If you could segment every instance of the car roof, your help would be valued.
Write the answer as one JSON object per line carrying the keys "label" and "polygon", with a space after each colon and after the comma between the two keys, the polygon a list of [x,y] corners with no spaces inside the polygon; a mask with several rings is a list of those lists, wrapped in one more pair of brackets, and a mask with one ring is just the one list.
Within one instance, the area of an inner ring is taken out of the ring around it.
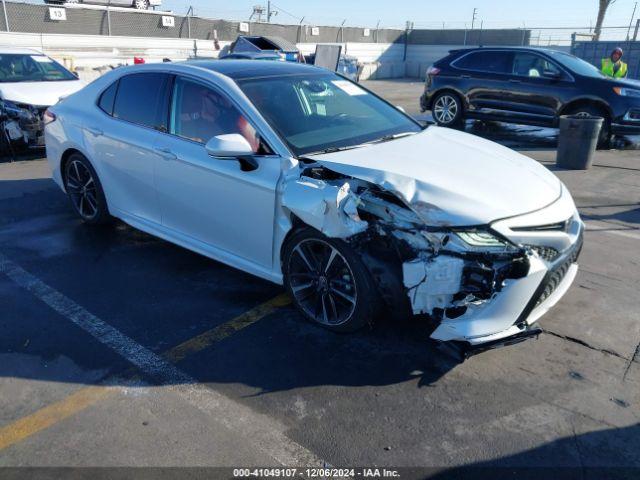
{"label": "car roof", "polygon": [[35,54],[39,55],[43,55],[43,53],[37,50],[28,48],[14,47],[10,47],[0,46],[0,54],[24,54],[31,55]]}
{"label": "car roof", "polygon": [[451,50],[450,53],[466,53],[474,51],[492,50],[511,51],[527,51],[547,53],[562,53],[561,51],[548,48],[541,47],[521,46],[484,46],[480,47],[468,48],[457,49]]}
{"label": "car roof", "polygon": [[318,74],[327,73],[329,72],[325,69],[295,62],[259,62],[252,60],[229,59],[225,60],[192,60],[183,64],[197,67],[213,71],[232,79],[237,80],[260,77],[266,77],[288,75],[311,74]]}

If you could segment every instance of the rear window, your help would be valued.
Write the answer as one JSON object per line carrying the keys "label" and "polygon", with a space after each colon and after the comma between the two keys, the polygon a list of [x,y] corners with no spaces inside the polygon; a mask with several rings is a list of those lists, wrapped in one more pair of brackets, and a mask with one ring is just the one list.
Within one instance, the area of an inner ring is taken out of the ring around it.
{"label": "rear window", "polygon": [[451,64],[455,67],[461,69],[493,73],[509,73],[511,65],[511,53],[500,51],[477,51],[465,55]]}
{"label": "rear window", "polygon": [[169,75],[161,73],[139,73],[122,77],[119,81],[113,112],[114,117],[140,125],[164,131],[167,131],[168,115],[168,93]]}

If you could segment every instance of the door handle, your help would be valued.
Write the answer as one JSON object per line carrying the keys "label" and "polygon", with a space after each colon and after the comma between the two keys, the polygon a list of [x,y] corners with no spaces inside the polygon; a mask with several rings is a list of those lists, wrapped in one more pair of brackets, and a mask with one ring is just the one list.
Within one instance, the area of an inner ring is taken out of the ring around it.
{"label": "door handle", "polygon": [[516,79],[509,79],[509,82],[512,83],[521,83],[521,81]]}
{"label": "door handle", "polygon": [[99,136],[103,135],[103,131],[102,130],[95,127],[86,127],[86,130],[90,133],[95,136]]}
{"label": "door handle", "polygon": [[461,75],[461,78],[464,79],[469,79],[472,77],[469,75]]}
{"label": "door handle", "polygon": [[175,160],[178,158],[176,154],[172,152],[169,148],[163,147],[158,147],[154,149],[163,159],[168,160]]}

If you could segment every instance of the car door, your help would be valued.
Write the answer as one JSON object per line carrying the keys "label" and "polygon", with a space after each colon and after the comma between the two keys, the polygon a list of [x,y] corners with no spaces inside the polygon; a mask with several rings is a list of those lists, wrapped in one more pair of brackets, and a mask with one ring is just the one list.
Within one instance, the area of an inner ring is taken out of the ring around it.
{"label": "car door", "polygon": [[509,88],[509,68],[511,64],[511,52],[507,50],[491,49],[473,51],[461,57],[451,64],[457,71],[466,91],[471,114],[476,113],[494,114],[503,111],[509,106],[505,104],[505,93]]}
{"label": "car door", "polygon": [[85,125],[85,144],[88,149],[89,157],[97,160],[97,167],[111,209],[116,209],[121,213],[131,216],[135,220],[161,224],[161,211],[157,200],[154,173],[157,164],[164,158],[155,148],[162,131],[168,128],[168,100],[170,76],[162,73],[147,72],[127,75],[122,77],[103,92],[98,103],[100,110],[95,117]]}
{"label": "car door", "polygon": [[512,110],[516,113],[544,121],[553,121],[563,102],[563,99],[569,96],[574,84],[573,80],[570,75],[553,62],[537,52],[525,51],[515,51],[513,57],[512,70],[512,79],[508,95]]}
{"label": "car door", "polygon": [[[270,154],[270,149],[263,143],[247,118],[221,89],[194,79],[178,76],[173,84],[169,132],[158,142],[158,148],[164,151],[164,158],[155,172],[163,226],[194,247],[212,251],[222,260],[230,255],[269,270],[272,268],[272,254],[276,187],[281,171],[280,157]],[[214,158],[206,152],[205,143],[215,135],[239,133],[249,140],[256,152],[252,159],[254,166],[233,158]]]}

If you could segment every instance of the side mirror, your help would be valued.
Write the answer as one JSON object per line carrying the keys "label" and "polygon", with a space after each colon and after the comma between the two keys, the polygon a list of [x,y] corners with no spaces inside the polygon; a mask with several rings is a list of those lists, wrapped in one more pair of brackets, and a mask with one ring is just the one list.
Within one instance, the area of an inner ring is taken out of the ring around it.
{"label": "side mirror", "polygon": [[253,150],[248,141],[242,136],[242,135],[235,133],[237,134],[229,134],[219,135],[212,138],[206,143],[205,148],[209,155],[215,157],[223,157],[235,158],[243,156],[249,156],[254,154]]}
{"label": "side mirror", "polygon": [[542,75],[546,78],[558,80],[562,77],[562,73],[552,70],[544,70]]}

